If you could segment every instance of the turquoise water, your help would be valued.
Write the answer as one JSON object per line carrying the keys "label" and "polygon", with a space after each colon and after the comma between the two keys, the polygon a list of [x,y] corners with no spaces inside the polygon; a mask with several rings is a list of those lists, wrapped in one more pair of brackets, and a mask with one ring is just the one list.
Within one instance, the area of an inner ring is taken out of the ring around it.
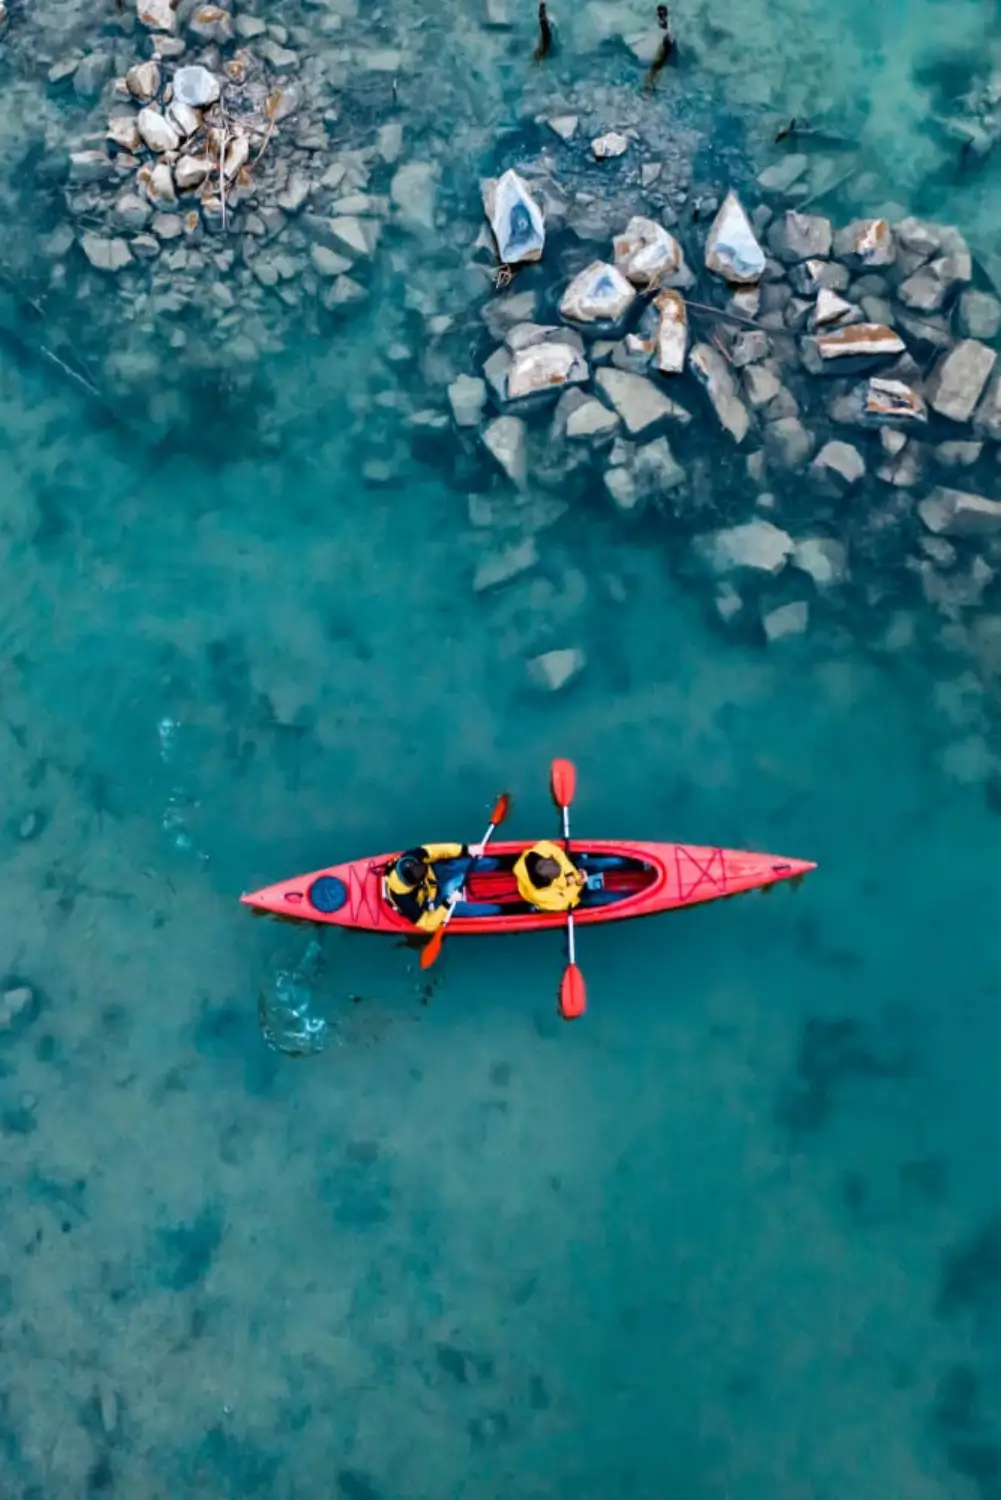
{"label": "turquoise water", "polygon": [[[596,127],[638,112],[625,49],[607,40],[643,20],[639,10],[560,15],[565,50],[552,74],[525,76],[533,28],[484,33],[475,16],[362,15],[342,6],[351,45],[407,43],[397,99],[361,83],[342,111],[360,141],[397,116],[442,172],[454,235],[392,238],[358,317],[318,328],[292,317],[256,388],[198,383],[145,336],[180,404],[91,400],[33,350],[42,330],[19,302],[0,353],[5,976],[35,996],[0,1041],[3,1233],[0,1237],[0,1496],[39,1500],[95,1495],[290,1500],[772,1500],[996,1500],[1001,1493],[999,993],[995,884],[999,770],[993,664],[907,594],[817,609],[807,636],[775,650],[720,629],[706,583],[683,575],[670,521],[616,517],[597,483],[538,535],[539,565],[495,594],[473,593],[478,561],[532,524],[454,432],[415,453],[409,413],[435,405],[476,342],[482,283],[460,271],[478,228],[476,182],[502,129],[528,131],[542,99],[591,97]],[[306,955],[309,933],[250,917],[238,893],[300,870],[426,838],[478,838],[498,791],[513,792],[512,834],[551,832],[547,764],[558,753],[578,763],[577,830],[768,849],[820,863],[802,889],[579,936],[590,1011],[572,1028],[556,1019],[562,948],[547,937],[448,944],[429,985],[412,952],[363,936],[326,935],[310,1004],[327,1027],[325,1050],[298,1060],[264,1045],[258,1009]],[[860,127],[869,187],[988,234],[995,176],[951,181],[923,120],[928,58],[983,48],[989,6],[915,4],[884,8],[693,8],[684,98],[645,105],[644,128],[708,129],[695,179],[763,166],[776,117],[822,103],[841,131],[859,126],[858,56],[876,104]],[[562,645],[585,650],[587,670],[566,694],[543,698],[526,680],[525,657]],[[103,389],[107,334],[94,307],[74,312],[72,341]],[[4,265],[24,276],[51,223],[25,209],[30,229]],[[487,494],[503,518],[497,529],[470,524],[467,493]],[[420,320],[453,309],[459,325],[437,346]],[[30,204],[10,152],[4,192]],[[723,452],[712,477],[722,496],[736,479]],[[31,69],[10,63],[25,90],[49,97]]]}

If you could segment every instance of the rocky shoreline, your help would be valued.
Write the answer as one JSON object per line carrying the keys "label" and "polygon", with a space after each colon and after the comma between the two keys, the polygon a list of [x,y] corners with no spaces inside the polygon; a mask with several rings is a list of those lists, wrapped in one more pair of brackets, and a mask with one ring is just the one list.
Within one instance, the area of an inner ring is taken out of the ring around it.
{"label": "rocky shoreline", "polygon": [[[354,0],[325,0],[278,23],[227,5],[137,0],[136,9],[74,33],[60,56],[51,36],[31,54],[45,81],[43,191],[52,218],[38,252],[29,235],[10,248],[3,279],[55,334],[41,350],[118,414],[126,411],[157,440],[201,433],[204,407],[247,411],[253,442],[280,446],[283,432],[267,364],[286,349],[359,342],[344,316],[364,312],[367,366],[338,400],[341,431],[363,446],[366,484],[403,483],[413,456],[448,474],[467,500],[481,594],[537,567],[540,533],[595,497],[630,525],[658,513],[685,571],[711,577],[720,624],[773,643],[804,632],[813,616],[861,600],[872,637],[903,607],[924,603],[957,639],[978,606],[988,605],[1001,547],[996,455],[1001,441],[1000,302],[961,233],[885,205],[854,167],[856,201],[868,192],[878,211],[837,226],[819,207],[838,198],[844,162],[811,154],[793,137],[754,178],[740,152],[707,145],[707,129],[619,87],[547,86],[548,110],[522,106],[522,137],[487,153],[488,129],[462,142],[424,133],[415,153],[409,111],[399,108],[400,36],[367,37]],[[570,644],[529,668],[533,682],[562,688],[583,668],[583,652]],[[8,17],[0,48],[27,47],[31,18],[21,9]],[[492,153],[498,173],[478,182],[470,159]],[[480,23],[494,37],[511,26],[493,5]],[[478,191],[486,220],[478,231],[469,208]],[[642,62],[650,37],[627,42]]]}

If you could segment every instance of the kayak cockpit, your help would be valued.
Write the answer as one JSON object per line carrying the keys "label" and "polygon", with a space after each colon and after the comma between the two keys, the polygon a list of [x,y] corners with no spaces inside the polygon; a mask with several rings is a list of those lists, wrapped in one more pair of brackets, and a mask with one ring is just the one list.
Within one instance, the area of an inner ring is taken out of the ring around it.
{"label": "kayak cockpit", "polygon": [[[659,872],[654,865],[638,857],[585,851],[574,847],[571,852],[574,863],[588,876],[588,884],[581,894],[580,909],[614,905],[644,891],[658,880]],[[520,854],[509,853],[484,862],[487,868],[477,867],[472,870],[454,914],[454,922],[487,916],[506,917],[526,914],[534,910],[522,900],[513,870]]]}

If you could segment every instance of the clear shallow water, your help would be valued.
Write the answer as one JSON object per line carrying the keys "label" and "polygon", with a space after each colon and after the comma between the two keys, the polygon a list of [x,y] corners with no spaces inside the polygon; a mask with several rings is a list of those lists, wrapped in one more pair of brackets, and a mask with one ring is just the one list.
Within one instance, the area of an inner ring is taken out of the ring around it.
{"label": "clear shallow water", "polygon": [[[35,1499],[83,1494],[320,1497],[624,1497],[991,1500],[998,1494],[998,999],[991,703],[939,641],[910,651],[869,649],[870,621],[851,613],[781,653],[737,645],[706,625],[701,592],[676,581],[659,528],[613,525],[598,494],[540,537],[539,570],[495,596],[474,597],[470,578],[489,541],[467,525],[464,487],[404,457],[388,489],[362,482],[393,382],[367,338],[403,287],[387,275],[379,308],[325,351],[289,348],[280,377],[282,451],[244,461],[239,428],[182,456],[145,452],[40,369],[5,355],[0,375],[2,449],[6,972],[35,986],[40,1008],[0,1041],[4,1222],[0,1251],[3,1493]],[[365,938],[325,940],[319,1000],[333,1036],[322,1056],[294,1062],[266,1050],[257,1027],[258,995],[275,966],[300,960],[309,935],[249,918],[237,893],[295,870],[429,836],[477,837],[497,791],[513,790],[517,832],[548,831],[547,760],[561,752],[579,763],[578,829],[763,847],[821,862],[802,890],[581,937],[591,1011],[576,1028],[555,1020],[561,951],[549,940],[449,945],[428,998],[411,954]],[[524,654],[563,643],[585,646],[590,666],[573,693],[542,702],[524,688]],[[757,39],[782,105],[806,29],[776,28],[778,55],[747,11],[731,23]],[[908,7],[900,46],[924,48],[944,9]],[[419,251],[400,245],[399,277]]]}

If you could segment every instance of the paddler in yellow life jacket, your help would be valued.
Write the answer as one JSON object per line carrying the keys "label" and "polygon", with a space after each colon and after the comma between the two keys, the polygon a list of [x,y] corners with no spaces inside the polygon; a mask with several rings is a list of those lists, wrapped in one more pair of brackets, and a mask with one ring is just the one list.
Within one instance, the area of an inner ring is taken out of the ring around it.
{"label": "paddler in yellow life jacket", "polygon": [[410,849],[401,854],[387,872],[386,887],[388,898],[398,912],[423,932],[432,932],[444,922],[447,914],[449,897],[460,888],[467,872],[470,859],[478,856],[482,846],[451,843],[436,843]]}
{"label": "paddler in yellow life jacket", "polygon": [[565,912],[576,907],[580,901],[582,891],[587,883],[587,877],[573,862],[560,845],[548,840],[541,840],[520,856],[514,866],[514,873],[520,895],[525,902],[538,910],[551,913]]}

